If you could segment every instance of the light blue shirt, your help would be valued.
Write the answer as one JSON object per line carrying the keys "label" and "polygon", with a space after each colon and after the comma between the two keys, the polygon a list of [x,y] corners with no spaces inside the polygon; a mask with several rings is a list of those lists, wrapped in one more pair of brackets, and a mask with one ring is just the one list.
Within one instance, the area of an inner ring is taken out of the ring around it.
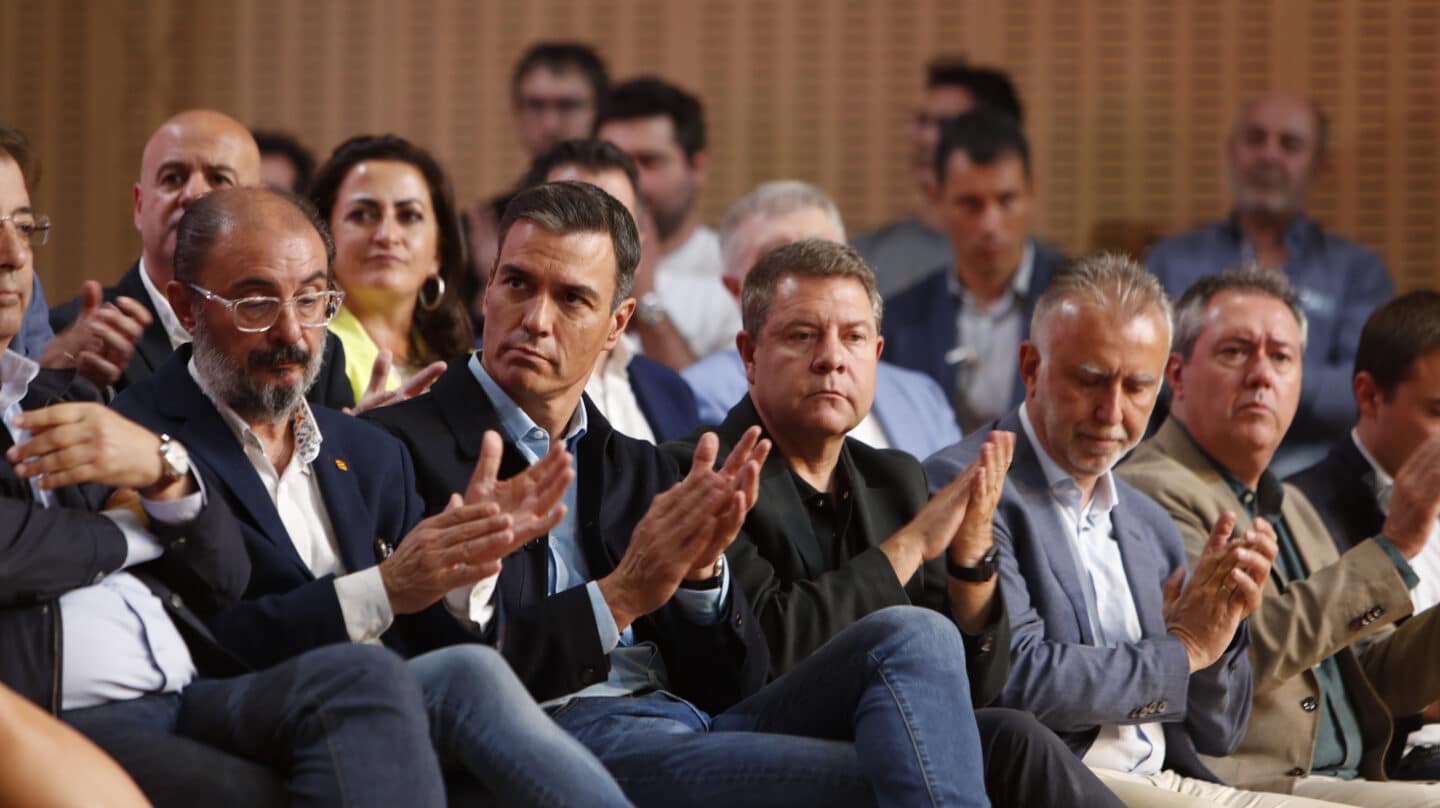
{"label": "light blue shirt", "polygon": [[[591,579],[587,561],[577,533],[579,472],[576,463],[579,443],[589,428],[586,410],[582,402],[570,420],[564,438],[576,474],[564,494],[565,516],[547,538],[548,552],[547,594],[553,595],[583,584],[589,597],[601,646],[610,656],[611,669],[607,680],[549,702],[545,706],[562,703],[574,697],[619,696],[666,687],[667,676],[663,659],[654,643],[636,643],[632,626],[620,631],[597,583]],[[514,402],[484,368],[478,351],[469,360],[470,370],[497,412],[505,438],[533,465],[550,450],[551,436]],[[677,590],[674,596],[688,618],[699,624],[714,624],[719,618],[730,589],[728,566],[722,558],[722,586],[711,590]]]}
{"label": "light blue shirt", "polygon": [[[117,571],[88,586],[67,592],[59,600],[62,622],[61,708],[68,711],[155,693],[178,692],[196,676],[196,669],[186,644],[158,598],[142,582],[127,572]],[[0,358],[0,410],[6,428],[17,445],[30,438],[29,432],[14,425],[13,419],[21,410],[20,403],[39,370],[39,365],[9,349]],[[164,549],[129,510],[104,511],[121,530],[127,542],[127,554],[121,570],[160,557]],[[171,525],[196,518],[204,502],[204,491],[173,501],[141,500],[148,517]],[[56,507],[53,493],[40,488],[31,480],[37,503],[46,508]]]}
{"label": "light blue shirt", "polygon": [[980,305],[969,291],[963,288],[954,272],[946,273],[951,292],[956,298],[956,326],[960,344],[947,353],[947,359],[958,366],[957,412],[962,430],[968,433],[1002,416],[1010,409],[1020,346],[1025,332],[1024,303],[1033,273],[1035,252],[1033,244],[1027,241],[1009,291],[987,308]]}

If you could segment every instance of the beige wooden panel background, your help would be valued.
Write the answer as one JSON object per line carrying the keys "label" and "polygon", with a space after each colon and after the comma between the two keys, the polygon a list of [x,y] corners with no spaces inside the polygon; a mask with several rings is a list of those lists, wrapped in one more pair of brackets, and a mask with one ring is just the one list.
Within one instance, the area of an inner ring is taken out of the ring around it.
{"label": "beige wooden panel background", "polygon": [[508,87],[511,65],[526,45],[540,38],[576,38],[596,44],[618,79],[646,71],[665,75],[698,93],[707,106],[714,171],[702,205],[712,221],[728,201],[767,177],[797,177],[815,181],[836,195],[853,230],[879,223],[915,204],[906,166],[906,131],[926,60],[938,54],[959,54],[1012,71],[1026,102],[1042,206],[1038,231],[1070,251],[1129,244],[1223,214],[1228,203],[1222,144],[1233,108],[1244,95],[1271,85],[1315,94],[1335,121],[1334,167],[1316,191],[1313,209],[1327,224],[1382,251],[1402,289],[1440,284],[1440,0],[410,0],[132,0],[0,0],[0,119],[24,128],[38,144],[47,168],[36,199],[56,220],[55,240],[39,259],[52,298],[67,298],[85,277],[113,280],[139,251],[128,209],[141,148],[149,132],[171,112],[194,106],[215,106],[253,124],[293,130],[322,154],[348,134],[390,129],[427,144],[447,162],[463,201],[498,191],[522,173],[522,157],[509,120]]}

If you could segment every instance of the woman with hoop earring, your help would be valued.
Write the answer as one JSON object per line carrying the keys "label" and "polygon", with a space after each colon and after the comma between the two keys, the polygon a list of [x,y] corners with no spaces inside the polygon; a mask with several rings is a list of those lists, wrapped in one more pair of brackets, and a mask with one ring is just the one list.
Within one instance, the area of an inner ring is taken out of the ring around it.
{"label": "woman with hoop earring", "polygon": [[338,146],[314,177],[309,197],[329,226],[335,245],[334,280],[346,294],[345,304],[329,327],[343,342],[347,373],[360,411],[420,392],[443,371],[443,362],[473,349],[472,325],[457,292],[465,269],[465,248],[450,181],[433,155],[395,134],[354,136]]}

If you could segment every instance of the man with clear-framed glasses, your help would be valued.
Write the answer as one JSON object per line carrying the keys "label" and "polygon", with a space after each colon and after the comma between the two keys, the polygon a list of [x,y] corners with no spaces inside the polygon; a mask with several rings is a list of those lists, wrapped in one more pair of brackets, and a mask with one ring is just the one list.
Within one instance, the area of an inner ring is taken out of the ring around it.
{"label": "man with clear-framed glasses", "polygon": [[[229,116],[212,110],[188,110],[171,117],[153,133],[144,147],[139,176],[133,190],[133,217],[141,242],[141,255],[114,285],[102,289],[97,281],[87,281],[76,299],[50,310],[50,324],[55,334],[38,359],[46,367],[73,367],[100,387],[119,391],[152,375],[179,346],[191,340],[167,299],[165,287],[173,276],[175,233],[180,218],[189,206],[215,189],[260,185],[260,154],[249,129]],[[343,350],[336,339],[325,342],[321,372],[307,395],[311,401],[337,407],[354,405],[353,394],[344,376]]]}
{"label": "man with clear-framed glasses", "polygon": [[176,435],[236,513],[253,573],[243,599],[217,616],[211,627],[228,650],[254,665],[272,664],[318,646],[340,643],[384,644],[403,656],[422,687],[443,768],[481,782],[503,804],[627,804],[599,762],[545,716],[496,650],[492,597],[501,557],[556,525],[564,511],[560,502],[571,473],[567,454],[559,451],[524,474],[499,484],[500,444],[480,459],[472,485],[443,512],[425,520],[409,455],[401,442],[369,424],[306,400],[303,393],[319,369],[320,352],[342,296],[332,288],[334,245],[308,202],[282,192],[243,187],[221,190],[191,204],[177,227],[173,278],[165,292],[180,322],[193,338],[150,378],[127,389],[115,401],[116,409],[150,428]]}

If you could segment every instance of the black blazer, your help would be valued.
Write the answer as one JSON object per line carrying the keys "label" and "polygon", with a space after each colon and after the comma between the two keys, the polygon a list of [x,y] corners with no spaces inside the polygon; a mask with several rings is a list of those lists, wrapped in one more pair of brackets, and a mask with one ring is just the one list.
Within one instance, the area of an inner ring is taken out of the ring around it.
{"label": "black blazer", "polygon": [[[317,578],[299,556],[275,506],[233,432],[187,370],[192,347],[185,345],[154,376],[121,394],[114,408],[153,430],[170,434],[186,446],[194,463],[206,471],[213,498],[224,500],[233,511],[252,570],[242,601],[214,615],[209,622],[218,640],[254,667],[267,667],[323,644],[350,642],[331,576]],[[312,465],[344,568],[352,573],[378,564],[377,545],[396,545],[422,517],[408,454],[397,440],[352,417],[316,405],[311,409],[323,437],[320,454]],[[439,602],[414,615],[398,615],[381,640],[406,658],[447,644],[482,639],[454,619]]]}
{"label": "black blazer", "polygon": [[[145,307],[152,317],[152,323],[144,330],[127,366],[113,388],[117,393],[154,375],[173,353],[168,336],[141,278],[138,259],[115,285],[104,289],[103,300],[109,303],[122,296],[130,297]],[[320,374],[306,397],[313,404],[339,409],[355,406],[353,390],[345,373],[345,359],[342,345],[336,336],[327,332]],[[77,298],[49,310],[52,330],[58,335],[79,317],[79,302]]]}
{"label": "black blazer", "polygon": [[[949,614],[948,578],[942,557],[926,563],[903,587],[879,545],[911,520],[929,500],[926,479],[918,461],[904,452],[875,449],[848,438],[840,456],[855,502],[854,528],[865,548],[835,569],[828,569],[785,457],[774,447],[761,473],[759,498],[726,556],[733,573],[748,596],[769,641],[773,676],[787,672],[835,634],[867,614],[889,606],[914,604]],[[994,619],[981,635],[963,637],[974,705],[983,707],[999,695],[1009,671],[1009,619],[1001,599]],[[721,463],[750,426],[763,425],[748,394],[730,412],[716,431],[722,446],[716,463]],[[666,445],[665,450],[684,466],[690,463],[697,438]]]}
{"label": "black blazer", "polygon": [[698,406],[693,391],[680,375],[671,369],[647,357],[635,355],[627,368],[631,386],[640,408],[653,432],[657,443],[683,438],[699,426]]}
{"label": "black blazer", "polygon": [[[538,701],[572,693],[608,677],[610,660],[601,648],[588,595],[583,586],[547,596],[548,552],[546,541],[536,539],[505,561],[498,587],[500,618],[498,646]],[[584,401],[589,426],[578,447],[576,463],[579,484],[576,519],[592,579],[610,574],[626,550],[633,529],[647,511],[653,497],[681,479],[676,465],[651,444],[616,433],[587,397]],[[440,511],[451,493],[463,491],[472,473],[486,429],[504,433],[497,412],[464,359],[456,359],[426,395],[366,413],[365,417],[388,429],[409,447],[416,463],[416,476],[427,514]],[[674,602],[634,623],[635,639],[657,644],[669,674],[669,690],[712,712],[720,711],[762,687],[769,662],[763,636],[743,597],[731,596],[719,621],[709,626],[692,624]],[[506,439],[500,477],[510,477],[527,467],[523,455]]]}
{"label": "black blazer", "polygon": [[1348,434],[1335,444],[1322,461],[1293,475],[1287,480],[1301,490],[1319,514],[1339,552],[1343,554],[1357,544],[1381,532],[1385,519],[1373,492],[1371,482],[1373,469],[1361,454],[1352,437]]}
{"label": "black blazer", "polygon": [[[66,592],[91,585],[120,568],[128,552],[124,535],[112,521],[98,513],[111,491],[106,487],[88,484],[55,489],[56,507],[45,508],[35,501],[28,482],[17,477],[9,461],[0,461],[0,649],[0,680],[38,704],[58,713],[60,703],[61,617],[57,601]],[[237,600],[244,588],[250,569],[237,527],[223,501],[211,496],[199,515],[190,522],[172,526],[157,522],[149,525],[166,550],[162,557],[129,570],[158,596],[184,637],[199,671],[205,675],[232,675],[246,669],[221,649],[197,615],[208,615]],[[92,387],[76,379],[73,371],[41,370],[20,406],[27,411],[66,401],[93,401],[99,398]],[[13,445],[9,431],[0,427],[0,453]]]}

